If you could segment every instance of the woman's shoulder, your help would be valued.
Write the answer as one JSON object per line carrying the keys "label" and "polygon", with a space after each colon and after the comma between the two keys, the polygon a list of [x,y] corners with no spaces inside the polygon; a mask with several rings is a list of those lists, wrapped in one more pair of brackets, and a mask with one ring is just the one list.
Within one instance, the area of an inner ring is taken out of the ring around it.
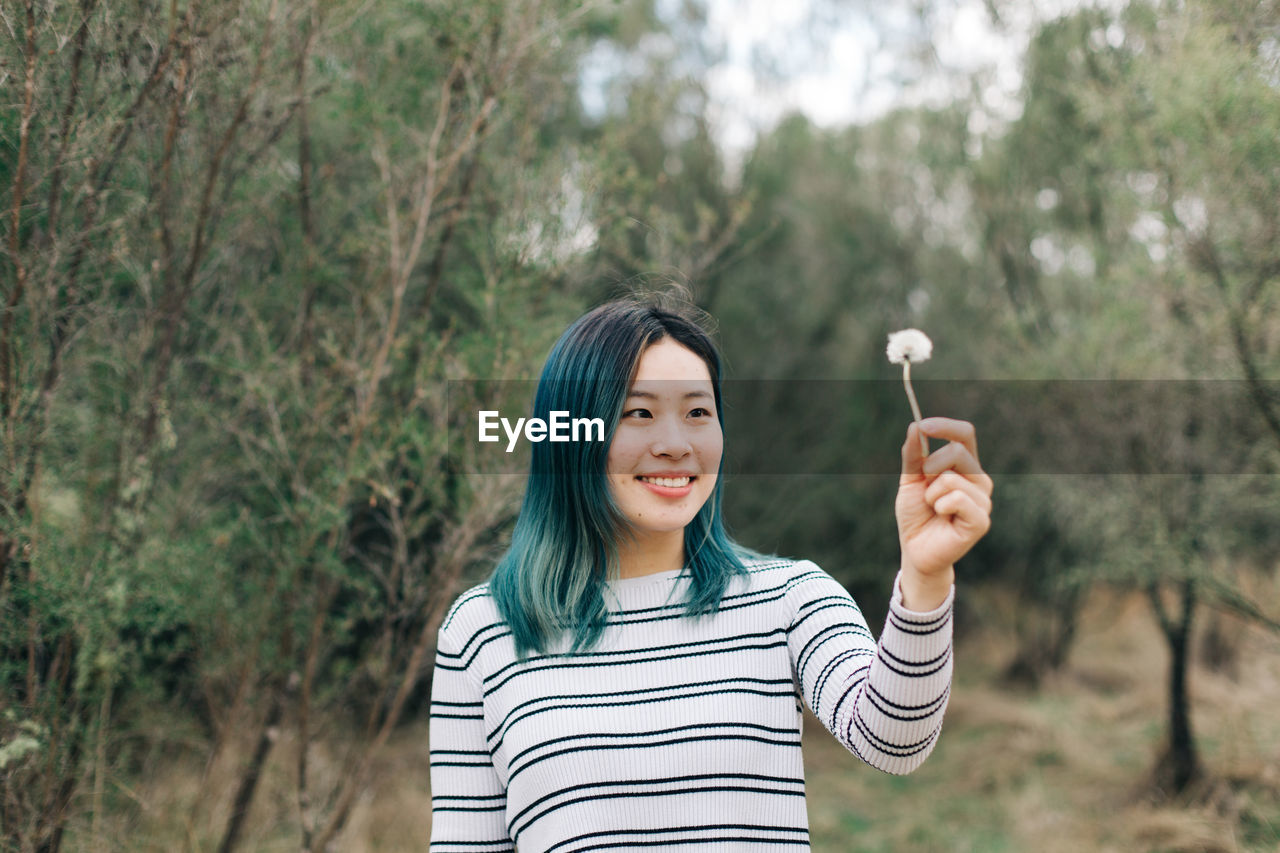
{"label": "woman's shoulder", "polygon": [[746,573],[746,591],[779,601],[789,613],[794,613],[818,600],[828,600],[834,597],[846,598],[850,595],[835,578],[812,560],[773,556],[752,555],[742,560]]}
{"label": "woman's shoulder", "polygon": [[800,583],[814,579],[830,578],[830,576],[811,560],[777,556],[753,554],[742,559],[749,587],[758,588],[768,587],[789,589]]}
{"label": "woman's shoulder", "polygon": [[487,582],[476,585],[460,594],[455,600],[441,623],[440,635],[453,637],[463,645],[472,637],[478,633],[503,624],[503,621]]}

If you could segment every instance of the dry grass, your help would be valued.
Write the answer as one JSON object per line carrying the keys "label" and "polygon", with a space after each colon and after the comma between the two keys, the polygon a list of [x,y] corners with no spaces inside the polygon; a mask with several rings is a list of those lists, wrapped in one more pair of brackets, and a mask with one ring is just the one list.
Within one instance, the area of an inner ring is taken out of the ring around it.
{"label": "dry grass", "polygon": [[[224,832],[241,765],[252,749],[248,734],[208,770],[199,761],[178,759],[163,762],[160,771],[127,783],[117,782],[114,799],[116,807],[102,837],[91,842],[87,824],[73,824],[66,850],[151,852],[216,851]],[[425,850],[430,832],[429,762],[425,721],[402,726],[376,760],[369,785],[361,792],[345,828],[330,849],[352,853],[393,853]],[[299,850],[298,811],[294,782],[297,756],[296,743],[283,733],[268,761],[239,850],[266,853]],[[344,770],[336,736],[321,737],[311,751],[309,776],[322,795],[332,790]]]}
{"label": "dry grass", "polygon": [[1280,637],[1235,625],[1243,635],[1236,678],[1198,668],[1192,672],[1193,721],[1209,776],[1194,796],[1180,802],[1162,802],[1148,784],[1164,730],[1167,653],[1144,599],[1138,596],[1095,595],[1069,666],[1034,692],[1004,687],[998,673],[1010,656],[1007,610],[996,595],[985,591],[993,618],[959,648],[957,679],[942,739],[930,760],[910,778],[887,777],[857,765],[815,722],[805,731],[809,801],[815,851],[1094,851],[1280,851],[1280,644]]}
{"label": "dry grass", "polygon": [[[999,675],[1013,652],[1009,601],[997,592],[969,591],[983,606],[984,626],[960,645],[956,683],[942,739],[930,761],[908,778],[886,776],[858,764],[811,718],[806,723],[805,744],[813,849],[819,853],[858,851],[1037,851],[1069,853],[1080,851],[1280,851],[1280,637],[1239,625],[1229,626],[1240,639],[1239,665],[1234,677],[1197,667],[1192,674],[1193,722],[1210,776],[1192,800],[1180,803],[1160,802],[1147,785],[1164,730],[1167,654],[1143,598],[1100,593],[1091,600],[1068,668],[1033,692],[1004,685]],[[66,850],[125,851],[215,850],[221,835],[240,766],[251,746],[248,734],[232,753],[207,772],[197,760],[148,761],[157,770],[111,787],[112,818],[102,827],[109,838],[90,843],[87,824],[73,825]],[[426,724],[413,722],[394,734],[334,849],[354,853],[425,850],[430,821]],[[272,752],[241,850],[297,851],[297,810],[292,787],[296,747],[285,734]],[[343,770],[338,751],[349,739],[337,731],[322,732],[312,759],[313,778],[331,786]]]}

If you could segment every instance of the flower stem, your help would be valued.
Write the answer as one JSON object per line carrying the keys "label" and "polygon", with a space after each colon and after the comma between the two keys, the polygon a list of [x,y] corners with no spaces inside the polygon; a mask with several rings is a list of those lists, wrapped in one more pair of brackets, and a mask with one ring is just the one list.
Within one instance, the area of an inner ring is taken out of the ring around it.
{"label": "flower stem", "polygon": [[904,384],[917,428],[922,455],[922,460],[929,455],[928,440],[921,427],[922,415],[910,380],[910,361],[903,361],[904,373]]}

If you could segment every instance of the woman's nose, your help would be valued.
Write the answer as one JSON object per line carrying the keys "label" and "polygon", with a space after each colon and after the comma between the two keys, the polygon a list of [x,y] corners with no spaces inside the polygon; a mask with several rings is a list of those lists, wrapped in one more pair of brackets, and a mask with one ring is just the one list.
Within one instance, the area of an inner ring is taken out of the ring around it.
{"label": "woman's nose", "polygon": [[681,458],[691,452],[692,446],[681,425],[677,422],[664,422],[664,423],[655,437],[650,449],[654,456],[664,456],[672,458]]}

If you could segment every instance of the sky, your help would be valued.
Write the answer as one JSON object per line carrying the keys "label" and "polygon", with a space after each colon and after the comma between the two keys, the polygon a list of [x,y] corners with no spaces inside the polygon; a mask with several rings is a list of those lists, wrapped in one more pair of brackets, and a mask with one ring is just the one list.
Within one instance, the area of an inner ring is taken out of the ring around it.
{"label": "sky", "polygon": [[[934,53],[924,67],[911,60],[911,47],[920,47],[919,21],[898,2],[868,4],[842,0],[707,0],[706,42],[718,58],[705,77],[712,104],[711,113],[721,145],[730,154],[747,152],[760,132],[767,131],[789,112],[800,111],[816,124],[829,127],[871,120],[898,106],[946,102],[957,94],[949,88],[976,70],[986,71],[971,129],[976,134],[1017,116],[1022,55],[1036,25],[1081,5],[1080,0],[1018,0],[993,4],[1000,9],[1000,23],[994,23],[984,0],[937,0],[933,8]],[[586,63],[584,103],[589,111],[603,103],[591,91],[590,81],[605,76],[616,58],[600,54]],[[659,0],[659,9],[673,15],[679,0]]]}

